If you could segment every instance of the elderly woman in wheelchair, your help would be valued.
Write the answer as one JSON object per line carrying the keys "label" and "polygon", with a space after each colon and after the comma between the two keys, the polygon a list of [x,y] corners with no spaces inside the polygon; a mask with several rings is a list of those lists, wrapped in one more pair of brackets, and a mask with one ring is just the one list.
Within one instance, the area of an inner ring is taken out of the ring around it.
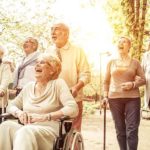
{"label": "elderly woman in wheelchair", "polygon": [[59,123],[57,120],[64,116],[75,117],[78,113],[78,109],[77,105],[68,88],[64,80],[58,78],[59,74],[61,70],[61,64],[58,58],[52,55],[44,53],[40,55],[38,59],[36,64],[35,69],[36,82],[32,82],[26,85],[19,95],[9,104],[6,111],[10,113],[14,116],[19,119],[20,123],[10,120],[4,121],[0,126],[0,150],[53,150],[53,144],[56,140],[59,135]]}

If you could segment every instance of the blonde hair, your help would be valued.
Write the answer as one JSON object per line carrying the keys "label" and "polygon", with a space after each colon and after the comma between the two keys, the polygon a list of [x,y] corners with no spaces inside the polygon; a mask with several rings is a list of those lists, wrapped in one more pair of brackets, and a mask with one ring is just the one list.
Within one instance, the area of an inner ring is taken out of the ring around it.
{"label": "blonde hair", "polygon": [[128,42],[130,47],[131,47],[131,43],[132,45],[131,40],[129,37],[125,36],[121,36],[119,39],[123,38],[127,40]]}
{"label": "blonde hair", "polygon": [[46,53],[46,52],[42,54],[41,53],[40,58],[42,58],[52,67],[53,73],[52,77],[51,78],[52,80],[57,79],[61,71],[61,62],[59,58],[57,56],[50,53]]}

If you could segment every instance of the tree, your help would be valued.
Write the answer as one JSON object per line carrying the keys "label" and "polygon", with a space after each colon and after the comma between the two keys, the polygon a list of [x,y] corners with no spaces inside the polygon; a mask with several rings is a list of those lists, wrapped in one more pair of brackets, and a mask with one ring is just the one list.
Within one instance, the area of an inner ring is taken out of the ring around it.
{"label": "tree", "polygon": [[[43,51],[51,44],[49,38],[49,28],[51,24],[51,20],[55,19],[54,18],[51,14],[50,9],[53,4],[54,0],[47,0],[41,1],[31,0],[33,1],[27,0],[10,0],[4,1],[6,0],[1,0],[0,3],[1,7],[0,8],[0,45],[2,45],[8,49],[7,57],[8,57],[15,62],[17,62],[19,58],[23,55],[22,46],[23,42],[27,37],[32,36],[38,39],[39,43],[39,50]],[[41,11],[41,8],[42,2],[44,3],[43,8],[46,11]]]}
{"label": "tree", "polygon": [[[146,38],[145,35],[146,37],[145,31],[146,33],[146,28],[145,23],[147,18],[146,17],[146,12],[148,12],[146,9],[148,8],[147,1],[148,0],[120,0],[122,1],[114,0],[108,0],[106,4],[106,9],[108,16],[109,19],[114,29],[116,35],[126,35],[130,37],[131,37],[133,46],[132,45],[131,54],[132,56],[140,60],[141,54],[143,51],[143,45],[144,47],[143,40],[144,42]],[[148,15],[150,15],[149,13]]]}

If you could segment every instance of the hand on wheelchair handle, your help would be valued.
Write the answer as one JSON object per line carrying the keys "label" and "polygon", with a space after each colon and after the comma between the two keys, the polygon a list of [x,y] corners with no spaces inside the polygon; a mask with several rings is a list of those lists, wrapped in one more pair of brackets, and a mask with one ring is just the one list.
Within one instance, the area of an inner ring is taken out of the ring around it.
{"label": "hand on wheelchair handle", "polygon": [[72,87],[70,90],[71,93],[74,98],[77,96],[78,92],[76,89],[77,88]]}

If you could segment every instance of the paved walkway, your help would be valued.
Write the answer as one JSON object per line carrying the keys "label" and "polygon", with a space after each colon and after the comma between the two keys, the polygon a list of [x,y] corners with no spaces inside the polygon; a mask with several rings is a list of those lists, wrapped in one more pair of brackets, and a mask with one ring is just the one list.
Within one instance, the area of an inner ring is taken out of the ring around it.
{"label": "paved walkway", "polygon": [[[100,116],[100,114],[98,110],[96,113],[92,115],[86,116],[83,118],[82,133],[84,139],[85,149],[86,150],[103,150],[103,112]],[[118,144],[116,138],[114,124],[111,115],[110,111],[108,109],[107,113],[106,136],[106,150],[119,150]],[[141,119],[141,122],[139,130],[139,143],[138,150],[149,150],[150,148],[150,121]]]}

